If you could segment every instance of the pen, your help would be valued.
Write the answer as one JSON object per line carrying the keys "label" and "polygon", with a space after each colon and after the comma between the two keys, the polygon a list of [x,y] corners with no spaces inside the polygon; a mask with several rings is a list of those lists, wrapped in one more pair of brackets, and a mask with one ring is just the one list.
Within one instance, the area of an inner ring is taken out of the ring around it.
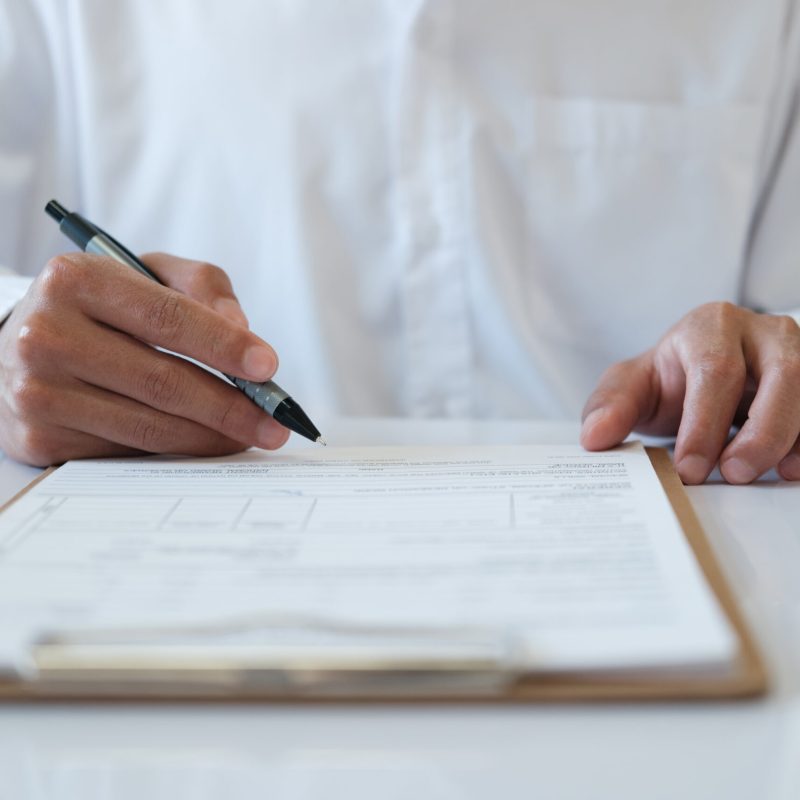
{"label": "pen", "polygon": [[[59,224],[60,231],[85,252],[107,256],[134,269],[146,277],[163,285],[162,281],[136,256],[127,248],[103,230],[76,213],[68,212],[58,201],[52,200],[46,204],[45,212]],[[320,433],[296,401],[272,380],[259,383],[225,374],[226,378],[238,388],[258,406],[285,427],[315,442],[325,445]]]}

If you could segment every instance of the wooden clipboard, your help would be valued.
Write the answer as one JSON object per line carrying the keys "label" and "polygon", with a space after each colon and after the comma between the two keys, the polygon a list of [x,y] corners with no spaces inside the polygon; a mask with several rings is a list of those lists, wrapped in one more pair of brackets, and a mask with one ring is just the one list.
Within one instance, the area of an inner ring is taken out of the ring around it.
{"label": "wooden clipboard", "polygon": [[[247,670],[218,664],[196,669],[159,669],[160,680],[137,681],[135,663],[117,671],[115,675],[86,680],[66,671],[66,680],[22,681],[0,681],[0,701],[63,700],[99,700],[114,701],[143,700],[253,702],[484,702],[497,703],[619,701],[716,700],[755,698],[764,694],[768,687],[766,672],[755,644],[666,450],[659,448],[647,448],[648,455],[698,562],[738,638],[739,651],[730,668],[722,672],[654,671],[563,673],[539,673],[524,675],[498,690],[415,691],[413,684],[403,687],[401,675],[395,678],[394,688],[379,681],[372,681],[374,674],[367,671],[350,677],[357,690],[316,693],[313,688],[299,692],[294,689],[283,691],[248,680]],[[49,474],[52,469],[42,474],[1,508],[5,509]]]}

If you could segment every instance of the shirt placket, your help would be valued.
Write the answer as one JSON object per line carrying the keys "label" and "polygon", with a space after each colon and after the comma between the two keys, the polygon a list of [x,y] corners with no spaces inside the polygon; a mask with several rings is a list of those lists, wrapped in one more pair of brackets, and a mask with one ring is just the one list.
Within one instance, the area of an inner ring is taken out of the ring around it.
{"label": "shirt placket", "polygon": [[451,3],[442,3],[414,19],[406,44],[407,54],[400,119],[397,209],[403,248],[402,292],[404,313],[405,365],[403,404],[408,415],[423,417],[466,417],[472,412],[470,386],[472,361],[464,261],[464,158],[468,128],[460,117],[451,52],[453,32]]}

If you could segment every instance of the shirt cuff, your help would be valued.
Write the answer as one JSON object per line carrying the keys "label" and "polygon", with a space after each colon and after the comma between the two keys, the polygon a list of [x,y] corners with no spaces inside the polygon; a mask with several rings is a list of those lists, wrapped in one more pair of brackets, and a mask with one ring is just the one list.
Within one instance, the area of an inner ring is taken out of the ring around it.
{"label": "shirt cuff", "polygon": [[16,305],[26,293],[33,281],[33,278],[18,275],[11,270],[7,268],[0,266],[0,324],[4,322]]}

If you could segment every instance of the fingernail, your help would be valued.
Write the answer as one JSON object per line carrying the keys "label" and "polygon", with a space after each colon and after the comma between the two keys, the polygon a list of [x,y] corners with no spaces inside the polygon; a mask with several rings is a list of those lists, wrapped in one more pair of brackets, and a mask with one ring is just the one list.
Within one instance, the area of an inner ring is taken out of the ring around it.
{"label": "fingernail", "polygon": [[783,477],[789,480],[800,480],[800,455],[793,453],[784,458],[779,465],[779,470]]}
{"label": "fingernail", "polygon": [[220,298],[213,303],[213,309],[234,323],[248,327],[249,323],[246,316],[239,305],[235,300],[228,298]]}
{"label": "fingernail", "polygon": [[260,381],[267,380],[272,377],[277,369],[277,358],[272,350],[262,345],[251,346],[246,352],[243,361],[243,366],[247,376]]}
{"label": "fingernail", "polygon": [[582,444],[585,444],[586,437],[591,434],[594,427],[605,418],[607,411],[603,408],[599,408],[591,412],[584,420],[582,426],[580,439]]}
{"label": "fingernail", "polygon": [[589,431],[601,420],[606,416],[606,408],[599,408],[591,412],[586,418],[583,423],[583,430]]}
{"label": "fingernail", "polygon": [[679,473],[684,483],[691,484],[698,484],[704,481],[711,470],[711,466],[708,460],[703,456],[696,454],[689,454],[681,459],[676,466]]}
{"label": "fingernail", "polygon": [[731,483],[742,484],[749,483],[756,479],[758,474],[749,463],[740,458],[732,458],[721,464],[721,470],[726,480]]}

